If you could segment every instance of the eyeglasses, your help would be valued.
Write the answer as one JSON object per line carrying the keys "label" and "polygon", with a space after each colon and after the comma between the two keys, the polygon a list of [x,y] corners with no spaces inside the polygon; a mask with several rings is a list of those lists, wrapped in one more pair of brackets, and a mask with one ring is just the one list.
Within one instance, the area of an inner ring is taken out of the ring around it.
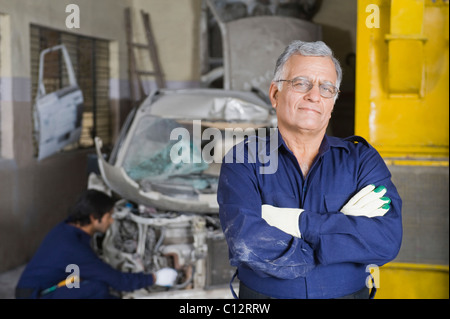
{"label": "eyeglasses", "polygon": [[[310,91],[314,86],[314,83],[309,80],[305,78],[299,77],[298,77],[291,80],[279,80],[275,82],[290,82],[291,85],[294,91],[302,93],[306,93]],[[319,85],[319,91],[321,96],[325,98],[331,98],[335,96],[336,94],[340,92],[337,87],[334,86],[330,84],[322,83],[320,84]]]}

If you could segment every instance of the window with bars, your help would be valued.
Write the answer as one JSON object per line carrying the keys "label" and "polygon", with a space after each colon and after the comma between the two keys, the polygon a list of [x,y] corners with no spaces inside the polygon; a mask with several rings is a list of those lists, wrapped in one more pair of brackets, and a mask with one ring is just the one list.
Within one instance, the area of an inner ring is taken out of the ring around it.
{"label": "window with bars", "polygon": [[2,71],[1,73],[2,67],[2,21],[2,16],[0,13],[0,159],[2,156],[2,128],[1,123],[2,125],[2,97],[3,99],[2,94],[3,89],[2,87],[3,83],[2,78]]}
{"label": "window with bars", "polygon": [[[82,92],[84,101],[83,106],[82,131],[79,143],[66,148],[83,147],[93,147],[95,135],[100,137],[105,145],[111,144],[111,121],[109,101],[109,42],[105,40],[82,36],[38,26],[31,25],[30,29],[31,49],[32,104],[36,100],[38,81],[40,52],[45,49],[60,44],[64,44],[70,56],[77,81]],[[68,85],[68,78],[61,51],[55,51],[45,55],[45,67],[43,77],[45,88],[47,93],[58,90]]]}

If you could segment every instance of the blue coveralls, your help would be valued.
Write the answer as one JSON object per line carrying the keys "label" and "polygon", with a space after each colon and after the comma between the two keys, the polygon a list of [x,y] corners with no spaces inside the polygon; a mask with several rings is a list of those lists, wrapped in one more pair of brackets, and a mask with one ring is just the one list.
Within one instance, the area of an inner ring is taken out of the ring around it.
{"label": "blue coveralls", "polygon": [[[70,299],[111,298],[109,287],[119,291],[131,291],[153,285],[153,278],[152,274],[134,273],[124,273],[113,268],[99,258],[90,245],[91,236],[80,229],[71,225],[64,221],[55,226],[47,235],[36,253],[27,265],[17,284],[17,289],[26,289],[32,291],[29,298],[53,298]],[[46,289],[52,287],[73,274],[73,270],[66,271],[67,265],[74,265],[78,267],[80,280],[79,287],[68,288],[66,285],[42,296],[41,292]]]}
{"label": "blue coveralls", "polygon": [[[367,265],[382,265],[394,259],[399,252],[402,236],[401,208],[402,202],[385,163],[377,151],[362,138],[355,136],[342,139],[325,135],[318,154],[308,174],[304,177],[296,158],[286,145],[277,129],[278,143],[269,144],[274,135],[264,139],[253,137],[234,147],[226,156],[221,168],[218,190],[218,200],[220,208],[220,220],[228,244],[230,264],[237,267],[239,280],[249,288],[261,294],[276,298],[336,298],[354,293],[364,288],[369,274]],[[392,200],[390,209],[384,216],[372,218],[347,216],[339,211],[350,198],[368,184],[383,185],[388,189],[385,195]],[[262,203],[284,208],[301,208],[305,210],[300,216],[299,225],[302,238],[294,237],[266,223],[261,216]],[[278,162],[276,169],[268,173],[262,173],[261,167],[267,167],[274,158],[274,151]],[[272,152],[270,160],[266,157]],[[255,152],[255,143],[259,146]]]}

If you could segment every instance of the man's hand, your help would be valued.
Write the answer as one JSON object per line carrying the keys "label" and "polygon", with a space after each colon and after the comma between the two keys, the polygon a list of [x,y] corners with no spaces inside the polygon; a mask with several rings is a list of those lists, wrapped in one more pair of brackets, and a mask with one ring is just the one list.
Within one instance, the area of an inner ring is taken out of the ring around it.
{"label": "man's hand", "polygon": [[280,208],[265,204],[261,208],[261,213],[262,217],[268,224],[277,228],[291,235],[296,237],[301,238],[301,234],[299,228],[299,218],[300,214],[304,211],[303,209],[289,208]]}
{"label": "man's hand", "polygon": [[163,268],[157,271],[156,270],[155,276],[156,278],[155,285],[166,287],[172,287],[174,284],[177,277],[177,271],[172,268]]}
{"label": "man's hand", "polygon": [[[383,216],[390,208],[389,203],[392,201],[387,197],[383,197],[387,190],[385,186],[374,187],[376,186],[372,184],[365,187],[350,199],[341,210],[342,213],[349,216],[357,216],[374,217]],[[268,224],[277,228],[295,237],[301,238],[301,234],[299,228],[299,220],[300,214],[305,210],[298,208],[281,208],[266,204],[261,206],[261,216]]]}
{"label": "man's hand", "polygon": [[390,208],[389,204],[391,201],[389,197],[383,197],[387,190],[386,187],[382,186],[375,188],[375,185],[371,184],[362,189],[355,195],[342,207],[341,212],[346,215],[353,216],[359,216],[374,217],[383,216]]}

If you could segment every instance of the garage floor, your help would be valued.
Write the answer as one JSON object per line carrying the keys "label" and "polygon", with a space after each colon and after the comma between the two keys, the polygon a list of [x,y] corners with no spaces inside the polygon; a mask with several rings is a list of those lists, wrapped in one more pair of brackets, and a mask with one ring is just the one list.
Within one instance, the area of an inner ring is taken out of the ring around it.
{"label": "garage floor", "polygon": [[[221,287],[216,289],[206,290],[200,289],[175,291],[171,292],[165,292],[148,295],[149,294],[140,293],[139,291],[124,297],[126,299],[130,298],[139,299],[172,299],[170,298],[178,299],[233,299],[229,287]],[[0,274],[0,299],[15,299],[14,294],[15,288],[20,276],[26,266],[24,265]],[[234,290],[238,293],[238,286],[234,286]]]}
{"label": "garage floor", "polygon": [[19,278],[25,267],[25,265],[24,265],[3,273],[0,273],[0,299],[15,299],[14,295],[15,287],[19,279]]}

